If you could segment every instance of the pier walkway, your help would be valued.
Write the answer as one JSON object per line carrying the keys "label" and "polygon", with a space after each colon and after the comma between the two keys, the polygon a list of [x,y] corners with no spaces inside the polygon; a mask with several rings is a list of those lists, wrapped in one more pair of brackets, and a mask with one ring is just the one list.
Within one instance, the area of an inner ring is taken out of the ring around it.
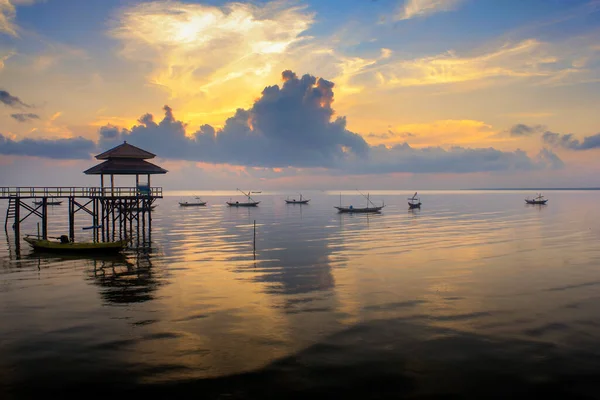
{"label": "pier walkway", "polygon": [[68,198],[72,197],[85,198],[96,198],[100,197],[107,198],[113,197],[126,198],[144,197],[163,198],[163,192],[162,187],[0,187],[0,199],[21,198]]}

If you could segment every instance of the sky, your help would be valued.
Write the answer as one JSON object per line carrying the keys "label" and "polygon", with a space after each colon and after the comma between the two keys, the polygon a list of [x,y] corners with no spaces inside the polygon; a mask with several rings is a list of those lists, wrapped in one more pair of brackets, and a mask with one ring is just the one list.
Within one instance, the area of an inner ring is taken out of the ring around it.
{"label": "sky", "polygon": [[[170,172],[152,179],[154,184],[168,189],[353,189],[448,189],[502,187],[599,187],[600,167],[600,0],[261,0],[232,2],[220,0],[0,0],[0,186],[96,186],[99,179],[81,172],[99,162],[92,157],[125,141],[157,154],[153,161]],[[123,186],[133,184],[122,177]]]}

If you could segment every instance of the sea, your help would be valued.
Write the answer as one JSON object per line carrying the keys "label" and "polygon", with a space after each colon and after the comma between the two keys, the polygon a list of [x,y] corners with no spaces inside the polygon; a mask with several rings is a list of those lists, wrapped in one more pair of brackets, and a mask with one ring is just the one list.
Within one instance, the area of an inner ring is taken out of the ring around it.
{"label": "sea", "polygon": [[[54,396],[92,398],[119,395],[148,395],[154,398],[267,399],[352,398],[362,399],[503,398],[600,398],[600,191],[545,191],[547,206],[525,205],[524,198],[537,193],[517,190],[461,191],[420,191],[421,210],[408,210],[409,191],[368,191],[369,200],[385,207],[380,214],[338,214],[335,205],[366,206],[366,191],[305,191],[302,197],[311,199],[309,205],[288,205],[283,200],[300,195],[283,191],[252,194],[261,203],[256,208],[228,207],[224,201],[245,199],[234,191],[167,191],[154,210],[149,244],[141,250],[129,249],[120,256],[85,257],[38,254],[12,232],[0,230],[0,399],[15,399]],[[50,207],[49,236],[68,234],[67,205]],[[89,241],[91,220],[85,213],[77,213],[75,240]],[[21,234],[36,234],[39,219],[33,215],[22,223]],[[180,207],[178,201],[193,201],[197,195],[209,203],[204,207]],[[8,201],[0,202],[0,215],[4,217]]]}

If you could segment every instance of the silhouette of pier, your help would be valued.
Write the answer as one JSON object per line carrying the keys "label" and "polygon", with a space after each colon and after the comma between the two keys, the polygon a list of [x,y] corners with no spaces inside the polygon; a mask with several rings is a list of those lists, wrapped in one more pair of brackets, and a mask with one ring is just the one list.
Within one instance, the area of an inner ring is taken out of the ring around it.
{"label": "silhouette of pier", "polygon": [[[41,221],[41,230],[38,234],[44,239],[48,239],[48,208],[53,205],[60,206],[66,201],[68,208],[69,240],[75,241],[75,213],[83,212],[89,214],[91,226],[87,228],[93,230],[93,241],[111,241],[132,238],[135,231],[138,238],[142,237],[142,244],[150,240],[154,202],[163,197],[162,187],[151,187],[151,175],[168,173],[164,169],[145,160],[155,158],[155,155],[125,142],[95,157],[105,161],[83,172],[88,175],[100,175],[100,187],[0,187],[0,199],[8,199],[9,203],[6,214],[5,229],[8,233],[9,227],[14,230],[16,244],[18,248],[21,234],[21,223],[29,217],[38,217]],[[126,175],[135,176],[135,186],[114,187],[114,175]],[[110,186],[104,186],[105,176],[110,177]],[[140,182],[140,177],[147,177],[145,182]]]}

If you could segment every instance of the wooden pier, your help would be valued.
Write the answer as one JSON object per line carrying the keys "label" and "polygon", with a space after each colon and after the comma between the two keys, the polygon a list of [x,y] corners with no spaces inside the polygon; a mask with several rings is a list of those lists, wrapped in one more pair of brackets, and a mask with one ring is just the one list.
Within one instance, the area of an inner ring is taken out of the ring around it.
{"label": "wooden pier", "polygon": [[[167,171],[144,160],[156,156],[126,142],[95,157],[106,161],[85,171],[89,175],[101,175],[101,186],[97,187],[0,187],[0,199],[9,200],[5,222],[5,229],[8,233],[9,227],[14,230],[16,246],[19,246],[21,234],[21,222],[32,216],[40,218],[41,228],[39,235],[48,240],[48,208],[53,204],[67,203],[68,211],[68,234],[70,241],[75,241],[75,215],[79,212],[87,213],[90,218],[90,228],[93,232],[93,240],[105,242],[137,237],[139,243],[151,242],[152,212],[156,200],[163,197],[162,187],[150,187],[150,175],[155,174],[165,174]],[[114,187],[114,175],[135,175],[135,187]],[[104,175],[110,176],[110,186],[104,186]],[[147,183],[140,184],[140,175],[147,175]]]}

